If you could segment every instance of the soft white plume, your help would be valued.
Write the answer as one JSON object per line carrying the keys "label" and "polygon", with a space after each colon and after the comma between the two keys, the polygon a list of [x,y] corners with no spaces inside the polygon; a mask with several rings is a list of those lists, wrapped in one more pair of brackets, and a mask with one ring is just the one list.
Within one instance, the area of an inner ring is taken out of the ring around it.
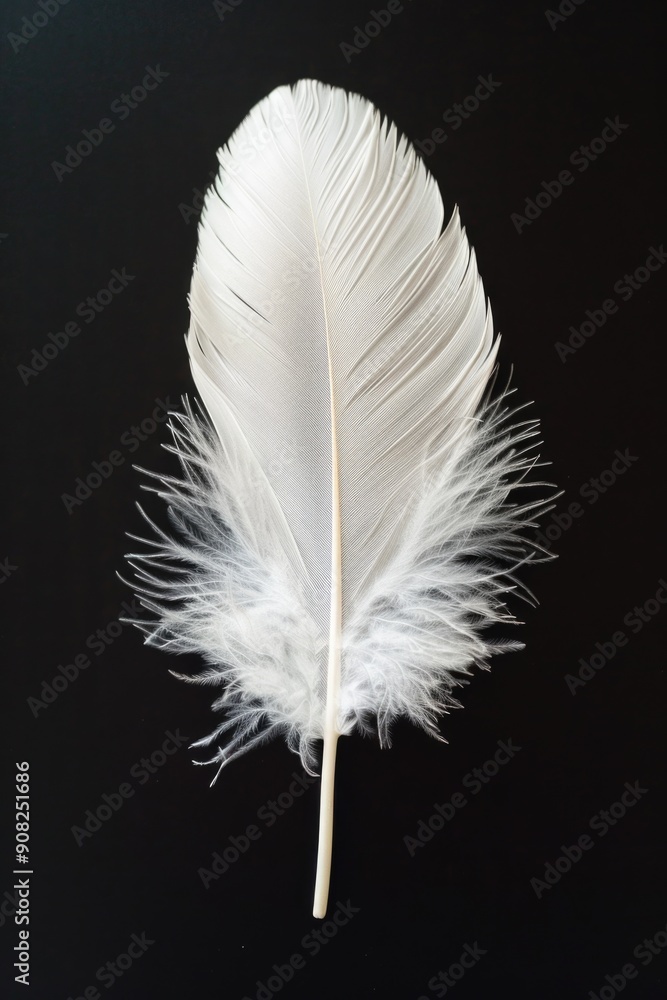
{"label": "soft white plume", "polygon": [[219,154],[220,171],[203,209],[190,299],[191,319],[188,343],[193,376],[209,418],[191,411],[172,415],[173,450],[182,463],[182,479],[161,477],[157,490],[169,505],[174,535],[157,528],[146,552],[131,556],[141,602],[155,614],[154,624],[143,627],[152,646],[202,655],[209,666],[193,679],[216,688],[215,709],[225,709],[222,724],[197,745],[216,744],[213,760],[221,763],[279,731],[309,770],[315,765],[314,743],[325,735],[327,692],[335,698],[335,733],[374,728],[386,744],[392,721],[403,715],[437,735],[437,715],[457,703],[451,693],[475,665],[485,667],[490,654],[521,644],[489,640],[484,629],[493,622],[513,622],[503,600],[520,565],[546,556],[524,534],[548,501],[520,504],[509,496],[535,466],[536,421],[517,421],[505,395],[488,402],[498,343],[474,258],[455,212],[443,232],[443,206],[436,184],[408,142],[363,98],[307,80],[276,90],[254,108]]}

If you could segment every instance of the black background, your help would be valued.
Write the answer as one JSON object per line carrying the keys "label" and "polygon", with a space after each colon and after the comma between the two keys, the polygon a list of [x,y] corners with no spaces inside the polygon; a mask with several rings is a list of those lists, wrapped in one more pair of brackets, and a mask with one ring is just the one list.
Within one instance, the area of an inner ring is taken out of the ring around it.
{"label": "black background", "polygon": [[[103,995],[121,998],[250,998],[297,951],[307,962],[279,992],[286,998],[435,997],[428,981],[477,942],[486,953],[446,995],[465,998],[588,998],[631,961],[639,974],[623,988],[628,1000],[665,997],[667,953],[642,966],[632,949],[667,925],[664,834],[659,818],[664,786],[664,608],[633,634],[622,619],[654,596],[667,568],[659,530],[665,507],[662,437],[664,268],[623,302],[613,284],[637,269],[663,240],[658,4],[586,1],[552,27],[540,3],[409,2],[369,44],[347,58],[341,49],[370,18],[371,3],[246,0],[221,15],[208,2],[83,2],[72,0],[15,51],[11,39],[39,9],[36,2],[4,4],[2,47],[10,110],[4,128],[7,201],[1,224],[7,318],[2,344],[7,459],[3,493],[12,495],[12,514],[2,522],[2,556],[14,567],[0,587],[9,691],[3,732],[9,736],[0,792],[11,828],[14,761],[29,760],[32,773],[31,988],[14,985],[10,954],[17,937],[7,896],[2,896],[2,994],[57,1000],[83,996],[99,968],[125,950],[134,932],[155,942]],[[140,477],[131,465],[173,470],[163,424],[132,453],[120,440],[167,398],[174,405],[192,388],[183,336],[188,324],[187,294],[196,245],[195,189],[205,191],[219,147],[253,105],[275,87],[305,75],[360,92],[380,107],[415,142],[443,127],[448,137],[426,159],[449,209],[458,202],[503,339],[501,358],[524,399],[535,399],[553,479],[564,490],[554,514],[579,501],[583,512],[553,545],[561,558],[526,575],[541,604],[525,611],[524,651],[499,658],[461,693],[466,708],[442,719],[446,746],[407,726],[397,726],[389,752],[358,736],[340,742],[331,907],[348,900],[360,911],[314,956],[301,942],[312,929],[311,899],[318,803],[314,786],[269,828],[256,820],[259,807],[288,789],[299,761],[278,741],[239,759],[210,790],[211,771],[193,767],[185,745],[143,785],[129,775],[135,762],[159,749],[169,729],[197,739],[210,725],[209,695],[168,675],[176,660],[142,646],[139,632],[128,627],[52,703],[30,710],[63,666],[85,651],[87,636],[115,621],[130,593],[116,577],[128,545],[123,532],[139,530]],[[412,858],[403,841],[510,737],[522,750]],[[537,898],[533,880],[636,780],[649,791],[560,880]],[[37,374],[24,377],[33,355],[123,266],[134,277],[127,288]],[[253,821],[263,829],[261,839],[206,890],[197,872]],[[619,303],[616,314],[563,363],[554,347],[608,297]],[[126,780],[136,793],[79,847],[71,830]],[[630,639],[575,695],[564,679],[621,628]],[[510,217],[569,166],[575,181],[519,233]],[[53,164],[106,116],[117,126],[81,164],[58,179]],[[123,122],[108,109],[156,64],[169,76]],[[443,123],[443,114],[489,74],[501,84],[457,130]],[[125,461],[69,514],[62,498],[116,449]],[[582,173],[567,162],[616,116],[629,127]],[[593,504],[578,491],[610,467],[617,449],[637,459]],[[13,852],[9,836],[2,852],[0,892],[11,889]]]}

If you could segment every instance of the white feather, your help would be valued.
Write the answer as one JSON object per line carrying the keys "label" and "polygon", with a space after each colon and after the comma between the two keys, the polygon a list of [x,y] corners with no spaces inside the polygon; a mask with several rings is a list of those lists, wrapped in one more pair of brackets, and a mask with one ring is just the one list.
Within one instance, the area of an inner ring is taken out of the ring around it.
{"label": "white feather", "polygon": [[143,603],[156,613],[147,641],[175,652],[201,652],[209,666],[197,679],[220,688],[214,707],[227,710],[223,723],[199,745],[230,737],[212,758],[220,764],[279,730],[309,770],[315,765],[314,742],[374,725],[385,743],[392,720],[403,715],[436,734],[437,715],[456,702],[450,692],[475,665],[484,666],[490,653],[519,643],[496,644],[483,635],[489,622],[512,620],[503,601],[517,567],[541,554],[521,533],[546,502],[516,506],[507,497],[537,461],[528,442],[538,433],[534,420],[512,426],[504,399],[483,403],[499,347],[480,278],[456,210],[443,232],[443,206],[436,184],[410,145],[363,98],[307,80],[278,89],[254,108],[219,155],[220,171],[203,209],[192,289],[188,347],[194,379],[211,424],[187,408],[171,425],[184,479],[162,478],[158,491],[167,500],[178,531],[173,538],[158,530],[149,552],[132,557]]}

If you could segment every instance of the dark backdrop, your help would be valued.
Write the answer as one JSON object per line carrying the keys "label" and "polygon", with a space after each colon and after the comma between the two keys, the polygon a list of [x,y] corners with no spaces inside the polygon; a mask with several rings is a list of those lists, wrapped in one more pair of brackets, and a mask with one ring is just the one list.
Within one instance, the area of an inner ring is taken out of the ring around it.
{"label": "dark backdrop", "polygon": [[[251,998],[419,997],[496,998],[663,998],[667,979],[664,828],[659,819],[664,786],[664,639],[667,560],[658,529],[665,507],[662,431],[664,364],[663,170],[658,95],[658,3],[563,2],[549,13],[538,3],[397,3],[343,2],[96,2],[5,3],[1,43],[9,110],[4,126],[6,199],[1,225],[7,319],[2,345],[7,458],[3,492],[13,498],[1,545],[6,754],[0,787],[8,818],[1,879],[2,995],[65,1000],[70,997]],[[250,108],[276,86],[308,75],[365,94],[420,147],[449,207],[458,202],[493,308],[503,367],[543,421],[544,455],[563,494],[544,524],[559,559],[526,575],[541,604],[524,612],[525,651],[500,658],[461,692],[465,708],[442,719],[446,746],[407,726],[397,726],[391,751],[358,737],[341,741],[331,911],[339,916],[318,943],[310,908],[318,806],[316,786],[294,799],[299,762],[277,741],[234,762],[211,791],[209,769],[193,767],[187,744],[210,727],[209,694],[168,675],[176,660],[142,646],[139,632],[116,624],[131,593],[117,578],[128,544],[123,532],[139,530],[140,477],[131,464],[173,471],[161,409],[193,391],[183,340],[199,200],[216,165],[215,152]],[[31,766],[30,990],[13,982],[13,762]],[[478,787],[473,773],[496,755],[499,741],[521,748],[489,765]],[[133,107],[122,100],[146,78],[152,89]],[[78,494],[98,462],[106,476]]]}

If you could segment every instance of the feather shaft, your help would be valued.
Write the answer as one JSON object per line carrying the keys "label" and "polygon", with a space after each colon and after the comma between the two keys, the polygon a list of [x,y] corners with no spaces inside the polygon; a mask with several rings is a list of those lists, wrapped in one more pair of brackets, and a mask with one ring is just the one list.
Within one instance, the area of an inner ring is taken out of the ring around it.
{"label": "feather shaft", "polygon": [[[341,677],[343,595],[341,505],[335,387],[332,358],[332,350],[325,297],[319,234],[316,238],[317,257],[322,291],[329,379],[331,434],[331,510],[332,514],[331,545],[331,596],[329,634],[329,648],[324,716],[323,755],[320,795],[319,827],[313,914],[317,919],[322,919],[326,913],[329,891],[333,844],[333,831],[336,755],[339,732],[338,723]],[[309,190],[309,204],[315,232],[316,222]],[[304,166],[304,177],[308,173]]]}
{"label": "feather shaft", "polygon": [[323,759],[320,792],[320,806],[318,848],[313,910],[313,916],[321,920],[326,914],[329,892],[333,842],[335,770],[338,736],[333,719],[327,718],[324,736]]}

